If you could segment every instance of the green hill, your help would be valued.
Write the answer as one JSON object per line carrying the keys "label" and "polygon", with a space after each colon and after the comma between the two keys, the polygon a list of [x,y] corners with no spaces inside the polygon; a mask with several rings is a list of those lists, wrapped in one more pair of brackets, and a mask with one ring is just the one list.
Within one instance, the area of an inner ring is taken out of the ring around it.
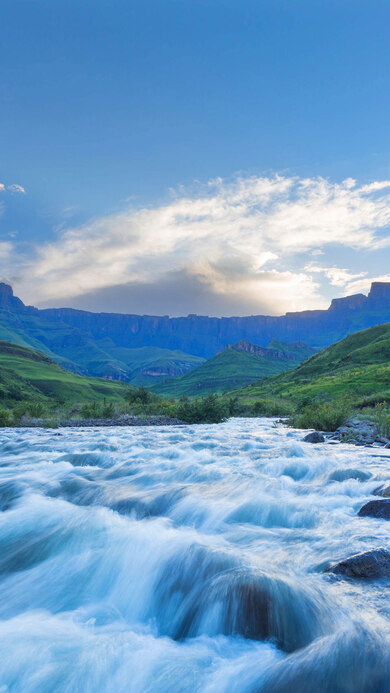
{"label": "green hill", "polygon": [[129,389],[128,385],[118,382],[82,376],[65,370],[59,365],[43,354],[25,347],[0,340],[0,402],[13,404],[18,401],[27,400],[48,401],[52,400],[74,402],[102,401],[105,399],[109,401],[122,400],[125,391]]}
{"label": "green hill", "polygon": [[191,372],[179,378],[166,381],[152,388],[156,393],[172,397],[205,395],[211,393],[223,393],[246,385],[260,379],[292,368],[301,360],[309,354],[314,353],[312,349],[301,343],[289,345],[272,339],[268,347],[260,347],[243,340],[232,347],[228,347]]}
{"label": "green hill", "polygon": [[390,401],[390,323],[386,323],[353,334],[316,354],[303,362],[293,370],[254,384],[236,391],[241,401],[250,404],[262,399],[275,399],[287,401],[296,404],[307,399],[331,399],[336,401],[347,396],[358,406],[379,401]]}

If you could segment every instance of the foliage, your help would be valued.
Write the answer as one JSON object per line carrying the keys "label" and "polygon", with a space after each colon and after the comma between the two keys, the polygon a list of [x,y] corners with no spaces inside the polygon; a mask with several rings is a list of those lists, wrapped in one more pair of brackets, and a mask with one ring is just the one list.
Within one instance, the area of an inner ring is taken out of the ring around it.
{"label": "foliage", "polygon": [[141,386],[141,387],[129,389],[125,392],[124,397],[126,401],[130,404],[137,403],[143,404],[147,404],[151,402],[152,398],[151,394],[145,387]]}
{"label": "foliage", "polygon": [[228,415],[228,408],[217,394],[210,394],[203,398],[191,399],[183,397],[178,404],[176,408],[176,415],[179,419],[188,423],[219,423],[227,419]]}
{"label": "foliage", "polygon": [[26,410],[31,417],[35,418],[39,418],[43,416],[47,413],[47,408],[44,403],[40,402],[30,402],[27,407]]}
{"label": "foliage", "polygon": [[11,417],[9,411],[3,408],[0,408],[0,427],[5,427],[10,425],[11,423]]}
{"label": "foliage", "polygon": [[307,405],[299,409],[290,419],[289,423],[296,428],[312,428],[324,431],[333,431],[343,424],[348,416],[349,410],[347,403],[343,401],[338,403],[324,402],[315,402]]}
{"label": "foliage", "polygon": [[380,403],[375,407],[374,414],[374,418],[379,434],[384,437],[390,438],[390,408],[384,403]]}
{"label": "foliage", "polygon": [[256,416],[282,416],[291,414],[293,410],[291,404],[287,401],[267,399],[259,399],[261,400],[256,400],[252,406],[252,410],[251,413]]}
{"label": "foliage", "polygon": [[107,419],[112,418],[115,413],[115,407],[112,402],[108,402],[107,403],[105,399],[103,402],[97,402],[97,401],[83,405],[81,409],[81,414],[83,418],[92,419]]}

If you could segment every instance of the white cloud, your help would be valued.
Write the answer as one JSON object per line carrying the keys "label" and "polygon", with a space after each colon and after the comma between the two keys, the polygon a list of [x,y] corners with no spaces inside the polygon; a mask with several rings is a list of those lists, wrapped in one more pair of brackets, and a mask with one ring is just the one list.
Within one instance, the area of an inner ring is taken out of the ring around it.
{"label": "white cloud", "polygon": [[[26,260],[23,267],[23,281],[18,285],[36,301],[44,300],[48,297],[58,301],[101,289],[130,282],[143,283],[157,282],[173,271],[182,271],[207,285],[213,293],[247,295],[252,304],[258,296],[260,305],[269,294],[276,311],[323,305],[317,283],[310,274],[316,269],[294,270],[294,257],[303,252],[319,255],[329,244],[365,250],[383,247],[390,243],[389,234],[384,234],[390,222],[390,193],[388,180],[359,187],[352,178],[336,184],[324,179],[274,176],[242,178],[229,182],[217,179],[191,190],[179,188],[167,203],[156,207],[126,210],[121,213],[92,220],[88,224],[63,231],[57,241],[37,247],[33,260]],[[339,286],[362,277],[362,273],[348,274],[348,270],[332,267],[322,270],[334,285]]]}
{"label": "white cloud", "polygon": [[16,184],[13,184],[6,186],[6,190],[12,193],[18,193],[25,194],[26,191],[25,190],[21,185]]}
{"label": "white cloud", "polygon": [[304,268],[307,272],[323,274],[329,280],[332,285],[342,287],[349,286],[353,281],[366,276],[368,272],[362,272],[354,273],[345,268],[333,267],[322,267],[310,264]]}
{"label": "white cloud", "polygon": [[345,295],[349,295],[357,293],[363,293],[367,294],[370,288],[372,282],[390,282],[390,274],[385,274],[377,276],[372,276],[356,280],[351,282],[346,286]]}
{"label": "white cloud", "polygon": [[11,242],[0,242],[0,260],[6,259],[9,258],[13,248],[13,246]]}
{"label": "white cloud", "polygon": [[0,183],[0,192],[5,192],[18,193],[25,194],[25,190],[21,185],[15,184],[11,184],[7,185],[3,183]]}

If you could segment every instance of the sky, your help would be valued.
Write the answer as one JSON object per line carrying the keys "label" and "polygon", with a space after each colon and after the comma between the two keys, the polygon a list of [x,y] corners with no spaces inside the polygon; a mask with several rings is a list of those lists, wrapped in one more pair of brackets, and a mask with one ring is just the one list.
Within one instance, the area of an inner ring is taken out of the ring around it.
{"label": "sky", "polygon": [[333,297],[368,291],[372,280],[390,281],[390,40],[390,2],[381,0],[1,0],[0,13],[0,280],[9,282],[25,303],[41,306],[69,306],[98,311],[179,315],[191,313],[214,315],[280,314],[289,311],[327,307]]}

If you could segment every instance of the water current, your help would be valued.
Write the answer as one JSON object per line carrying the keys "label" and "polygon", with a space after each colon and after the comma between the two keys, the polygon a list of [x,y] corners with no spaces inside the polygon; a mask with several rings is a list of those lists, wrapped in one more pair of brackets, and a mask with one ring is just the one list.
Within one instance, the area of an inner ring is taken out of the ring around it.
{"label": "water current", "polygon": [[0,693],[322,693],[386,693],[390,691],[390,580],[348,580],[323,572],[328,565],[359,551],[389,545],[390,522],[356,515],[381,481],[389,479],[389,450],[332,444],[312,445],[302,442],[303,433],[264,419],[235,419],[220,425],[174,427],[0,430]]}

